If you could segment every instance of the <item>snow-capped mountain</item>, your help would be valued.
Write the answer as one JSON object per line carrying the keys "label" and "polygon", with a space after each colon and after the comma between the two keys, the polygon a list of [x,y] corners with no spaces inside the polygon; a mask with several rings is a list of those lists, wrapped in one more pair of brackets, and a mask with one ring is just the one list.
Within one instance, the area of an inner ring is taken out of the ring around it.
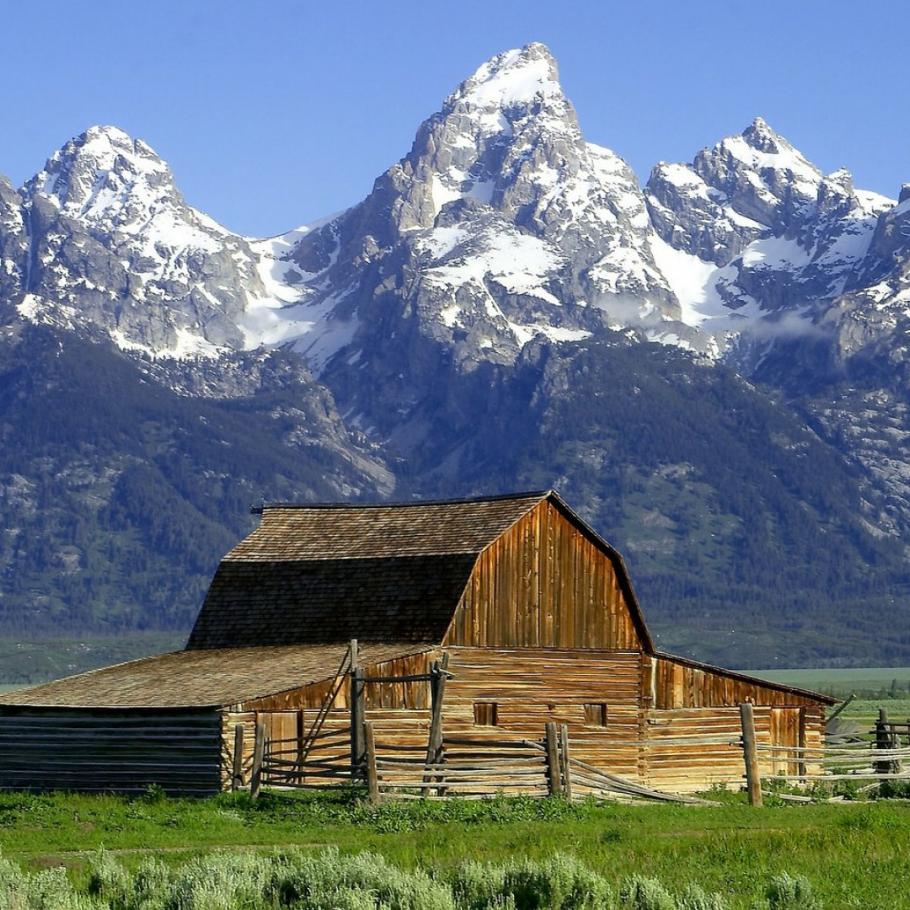
{"label": "snow-capped mountain", "polygon": [[94,127],[65,145],[22,190],[22,215],[28,230],[29,252],[25,267],[25,297],[17,307],[26,318],[73,327],[91,324],[105,331],[123,349],[179,358],[244,347],[244,336],[238,324],[250,298],[264,293],[251,245],[184,203],[168,167],[147,144],[111,127]]}
{"label": "snow-capped mountain", "polygon": [[547,49],[538,44],[492,58],[448,97],[441,110],[422,124],[410,152],[377,180],[370,197],[332,222],[303,238],[292,258],[307,271],[315,308],[331,313],[335,326],[333,344],[302,339],[301,350],[317,347],[322,360],[340,343],[368,350],[394,311],[410,332],[451,347],[455,359],[469,367],[485,361],[512,363],[523,345],[536,336],[555,342],[583,339],[612,320],[624,325],[651,311],[677,314],[678,308],[648,249],[650,227],[642,193],[630,169],[616,154],[584,141],[574,110],[559,86],[555,62]]}
{"label": "snow-capped mountain", "polygon": [[[74,603],[72,571],[98,575],[111,538],[193,563],[192,592],[206,573],[190,553],[200,535],[216,550],[238,528],[223,517],[236,506],[235,486],[251,498],[409,496],[558,484],[587,504],[587,515],[644,566],[645,585],[711,611],[724,623],[726,584],[754,612],[774,553],[794,552],[793,574],[776,576],[784,600],[815,575],[846,600],[872,564],[883,566],[882,599],[903,583],[901,538],[910,528],[910,413],[910,189],[895,200],[855,188],[847,170],[825,174],[762,119],[697,153],[691,163],[658,163],[643,187],[619,154],[587,141],[546,46],[534,43],[484,62],[419,128],[408,153],[376,179],[370,195],[344,212],[270,238],[240,237],[184,201],[169,167],[148,144],[114,127],[93,127],[65,145],[18,191],[0,177],[0,439],[21,441],[22,452],[0,464],[0,503],[17,516],[0,544],[0,570],[26,591],[55,578],[49,610]],[[32,575],[22,568],[41,489],[52,484],[67,505],[41,553],[53,553]],[[116,377],[136,414],[135,438],[124,430],[132,418],[111,405],[83,362]],[[176,536],[130,504],[160,502],[195,531]],[[63,529],[89,525],[104,543],[70,544]],[[71,426],[79,406],[66,397],[66,369],[90,412]],[[697,563],[701,589],[679,587],[678,572]],[[137,581],[104,582],[130,602]]]}
{"label": "snow-capped mountain", "polygon": [[490,59],[448,97],[440,111],[421,124],[410,152],[378,179],[368,198],[339,216],[263,241],[237,236],[185,203],[167,166],[147,144],[111,127],[95,127],[65,145],[19,193],[0,187],[4,226],[3,280],[25,293],[17,308],[24,318],[74,327],[92,325],[108,333],[119,347],[160,358],[189,359],[290,344],[319,372],[341,351],[358,363],[388,330],[391,318],[415,340],[444,344],[467,370],[480,362],[512,363],[528,341],[572,342],[609,330],[628,330],[631,337],[674,344],[720,359],[742,339],[838,330],[840,312],[856,310],[843,296],[876,304],[901,292],[881,286],[906,238],[900,208],[890,199],[855,188],[844,169],[826,176],[759,117],[743,132],[698,153],[692,164],[656,165],[643,192],[628,165],[614,152],[585,141],[574,110],[560,87],[555,61],[543,45],[534,44]]}
{"label": "snow-capped mountain", "polygon": [[854,189],[850,174],[844,169],[826,176],[759,117],[740,136],[730,137],[699,153],[691,165],[660,164],[652,171],[646,190],[651,219],[660,238],[658,258],[687,314],[686,320],[706,332],[723,326],[764,337],[780,334],[811,334],[828,312],[831,303],[859,280],[878,221],[895,203],[875,193]]}

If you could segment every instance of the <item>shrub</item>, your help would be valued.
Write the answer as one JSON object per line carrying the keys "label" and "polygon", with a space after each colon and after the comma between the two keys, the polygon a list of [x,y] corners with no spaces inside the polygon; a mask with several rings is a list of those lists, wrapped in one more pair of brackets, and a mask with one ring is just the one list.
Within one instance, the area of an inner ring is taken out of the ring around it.
{"label": "shrub", "polygon": [[335,848],[313,854],[291,851],[273,857],[272,879],[266,895],[285,905],[300,903],[309,910],[333,910],[341,906],[340,901],[353,901],[349,906],[403,910],[455,910],[450,890],[421,871],[405,871],[391,865],[382,857],[369,853],[341,856]]}
{"label": "shrub", "polygon": [[817,898],[813,896],[810,882],[803,876],[790,876],[786,872],[772,877],[766,893],[770,910],[821,910],[821,905]]}
{"label": "shrub", "polygon": [[464,864],[455,875],[452,885],[456,905],[464,910],[491,910],[497,908],[513,907],[517,910],[607,910],[614,906],[613,894],[608,882],[575,859],[557,854],[551,859],[540,862],[524,861],[519,863],[499,865],[476,863]]}
{"label": "shrub", "polygon": [[255,854],[213,854],[191,860],[176,871],[165,904],[166,910],[234,910],[239,907],[254,908],[266,905],[263,897],[271,880],[272,860]]}
{"label": "shrub", "polygon": [[620,903],[622,908],[630,910],[679,910],[677,902],[671,893],[656,879],[634,875],[624,882],[620,892]]}
{"label": "shrub", "polygon": [[19,894],[17,901],[9,905],[10,909],[23,910],[91,910],[95,904],[90,897],[76,893],[71,884],[63,867],[49,868],[27,877],[24,892]]}
{"label": "shrub", "polygon": [[689,884],[683,892],[678,902],[679,910],[727,910],[727,903],[723,896],[717,893],[707,894],[699,885]]}
{"label": "shrub", "polygon": [[107,852],[102,848],[90,857],[89,866],[88,891],[90,895],[99,897],[113,910],[128,910],[133,904],[133,880],[131,875]]}
{"label": "shrub", "polygon": [[18,865],[0,857],[0,910],[13,910],[23,907],[28,885],[27,877]]}

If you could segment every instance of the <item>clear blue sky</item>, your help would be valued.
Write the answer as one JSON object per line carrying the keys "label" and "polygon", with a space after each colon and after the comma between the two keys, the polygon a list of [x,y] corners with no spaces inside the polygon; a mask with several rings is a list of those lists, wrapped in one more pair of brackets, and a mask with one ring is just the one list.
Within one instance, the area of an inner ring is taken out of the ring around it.
{"label": "clear blue sky", "polygon": [[170,162],[186,198],[235,231],[270,235],[345,207],[363,197],[378,174],[408,150],[418,123],[437,109],[445,95],[485,59],[502,50],[537,40],[549,45],[559,61],[563,85],[575,104],[587,138],[620,152],[644,181],[656,160],[690,160],[700,147],[744,128],[759,113],[826,171],[847,165],[860,186],[896,196],[902,181],[910,181],[910,68],[907,63],[908,5],[904,2],[677,0],[662,2],[463,0],[450,2],[238,0],[154,0],[147,2],[0,0],[0,75],[4,89],[4,127],[0,135],[0,170],[18,184],[28,178],[64,141],[93,124],[114,124],[145,140]]}

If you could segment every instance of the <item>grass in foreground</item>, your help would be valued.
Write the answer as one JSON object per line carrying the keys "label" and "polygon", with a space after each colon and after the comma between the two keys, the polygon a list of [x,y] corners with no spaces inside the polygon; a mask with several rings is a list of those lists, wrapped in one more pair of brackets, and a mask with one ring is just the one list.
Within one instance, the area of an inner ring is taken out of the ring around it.
{"label": "grass in foreground", "polygon": [[[498,864],[519,862],[546,863],[558,854],[585,864],[617,895],[632,874],[655,879],[678,898],[689,885],[723,896],[729,910],[747,910],[768,905],[767,892],[775,875],[803,876],[823,908],[910,907],[905,877],[910,847],[910,805],[888,802],[860,805],[786,806],[752,809],[730,794],[724,807],[659,806],[623,807],[590,803],[569,805],[560,800],[499,799],[481,802],[393,803],[377,807],[361,804],[348,794],[310,794],[299,797],[267,793],[255,804],[244,795],[225,795],[202,801],[176,800],[153,796],[136,799],[55,794],[38,796],[0,794],[0,844],[5,857],[32,871],[65,864],[75,885],[84,891],[89,885],[91,854],[102,845],[127,868],[135,871],[151,858],[173,869],[205,853],[276,847],[337,848],[343,857],[366,851],[405,871],[421,870],[448,883],[464,863],[475,860]],[[180,907],[197,908],[240,906],[234,903],[203,903],[193,900]],[[674,910],[681,903],[619,905]],[[504,896],[500,908],[559,904],[509,904]],[[377,905],[352,903],[337,906],[372,907]],[[490,904],[461,904],[482,909]],[[713,904],[691,905],[710,910]]]}

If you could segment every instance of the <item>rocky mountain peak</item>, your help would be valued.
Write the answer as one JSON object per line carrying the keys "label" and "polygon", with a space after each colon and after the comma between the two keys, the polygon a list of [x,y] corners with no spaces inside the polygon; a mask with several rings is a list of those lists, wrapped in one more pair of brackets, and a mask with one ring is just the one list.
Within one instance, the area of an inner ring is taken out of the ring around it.
{"label": "rocky mountain peak", "polygon": [[[507,51],[486,61],[448,96],[439,111],[421,124],[409,154],[380,177],[365,208],[392,216],[389,223],[374,233],[380,246],[411,230],[432,228],[444,207],[456,202],[472,211],[484,205],[512,214],[514,205],[526,206],[536,194],[531,188],[535,175],[547,164],[578,170],[574,159],[586,152],[575,112],[561,89],[555,60],[543,44],[530,44],[523,48]],[[529,177],[520,202],[509,190],[522,175]],[[552,182],[555,175],[544,175]]]}
{"label": "rocky mountain peak", "polygon": [[[556,63],[544,44],[532,44],[497,55],[483,64],[448,96],[439,111],[421,124],[409,153],[378,179],[370,196],[335,222],[305,236],[292,255],[313,292],[307,304],[325,335],[363,350],[383,347],[375,331],[387,324],[393,300],[411,330],[454,348],[456,360],[469,366],[483,361],[512,362],[524,344],[539,334],[558,341],[586,337],[594,326],[639,324],[644,317],[657,322],[678,316],[678,307],[654,260],[648,240],[652,230],[635,174],[617,154],[585,141],[574,109],[560,86]],[[319,360],[338,349],[321,347]],[[299,347],[312,357],[312,349],[304,339]],[[329,322],[322,318],[332,308]]]}
{"label": "rocky mountain peak", "polygon": [[707,183],[725,194],[738,212],[769,227],[777,227],[803,213],[815,203],[823,173],[786,139],[777,133],[762,118],[757,118],[740,135],[725,138],[711,148],[698,153],[692,167]]}
{"label": "rocky mountain peak", "polygon": [[107,334],[119,347],[151,356],[176,358],[211,356],[248,346],[239,321],[250,300],[266,296],[256,256],[246,239],[236,236],[185,202],[167,165],[148,144],[113,126],[95,126],[69,141],[48,160],[44,168],[23,187],[21,195],[29,235],[27,256],[23,267],[25,299],[18,305],[19,314],[35,321]]}
{"label": "rocky mountain peak", "polygon": [[168,166],[145,141],[134,139],[115,126],[94,126],[69,141],[49,159],[45,166],[24,188],[30,197],[38,197],[53,205],[63,214],[88,222],[106,223],[136,216],[138,211],[163,202],[181,202]]}
{"label": "rocky mountain peak", "polygon": [[772,128],[764,118],[757,116],[741,135],[748,145],[757,150],[770,154],[780,154],[784,148],[792,149],[789,143]]}

